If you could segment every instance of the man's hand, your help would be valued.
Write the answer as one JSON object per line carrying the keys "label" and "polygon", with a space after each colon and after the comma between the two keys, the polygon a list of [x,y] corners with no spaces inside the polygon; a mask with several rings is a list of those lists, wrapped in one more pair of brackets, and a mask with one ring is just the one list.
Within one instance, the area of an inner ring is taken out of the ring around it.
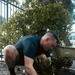
{"label": "man's hand", "polygon": [[46,57],[46,55],[44,54],[42,54],[38,57],[41,61],[46,62],[44,61],[49,60],[50,62],[51,65],[51,59],[50,57]]}

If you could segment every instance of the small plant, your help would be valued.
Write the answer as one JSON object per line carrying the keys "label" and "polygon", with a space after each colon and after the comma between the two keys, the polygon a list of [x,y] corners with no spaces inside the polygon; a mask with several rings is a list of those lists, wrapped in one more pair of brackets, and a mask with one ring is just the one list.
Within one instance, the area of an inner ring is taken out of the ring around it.
{"label": "small plant", "polygon": [[[52,58],[52,61],[50,62],[49,60],[46,60],[45,62],[42,62],[39,58],[35,59],[35,61],[34,61],[34,67],[39,75],[52,75],[55,74],[55,75],[59,75],[59,73],[62,70],[63,67],[65,68],[65,67],[70,67],[72,65],[73,62],[72,62],[72,59],[69,58],[61,58],[61,57],[60,58],[56,58],[54,57],[54,58]],[[51,63],[51,64],[50,64]]]}
{"label": "small plant", "polygon": [[48,60],[47,60],[43,62],[38,58],[36,59],[35,59],[34,63],[34,67],[39,75],[53,75],[53,72],[52,67],[50,63],[52,63]]}

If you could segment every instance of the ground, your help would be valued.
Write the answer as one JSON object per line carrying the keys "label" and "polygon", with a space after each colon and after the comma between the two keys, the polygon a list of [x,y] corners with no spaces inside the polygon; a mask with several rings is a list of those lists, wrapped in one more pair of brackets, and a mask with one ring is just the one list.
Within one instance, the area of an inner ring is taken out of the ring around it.
{"label": "ground", "polygon": [[[0,62],[0,75],[10,75],[7,65],[3,62]],[[26,75],[24,69],[24,67],[22,66],[16,66],[15,70],[16,74],[17,75]]]}
{"label": "ground", "polygon": [[[10,75],[7,65],[3,62],[0,62],[0,75]],[[17,75],[26,75],[24,69],[24,67],[22,66],[16,66],[15,70],[16,74]],[[72,72],[72,71],[61,75],[75,75],[75,71],[74,68],[75,70],[75,61],[74,59],[73,64],[70,68],[72,68],[74,71]]]}

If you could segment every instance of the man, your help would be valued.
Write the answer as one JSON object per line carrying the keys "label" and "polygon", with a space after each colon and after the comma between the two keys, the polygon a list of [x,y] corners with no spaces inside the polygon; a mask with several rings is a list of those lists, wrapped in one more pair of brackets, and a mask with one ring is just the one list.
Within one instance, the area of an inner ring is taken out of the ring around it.
{"label": "man", "polygon": [[4,48],[5,54],[4,53],[5,61],[9,69],[11,75],[16,75],[14,71],[15,66],[18,65],[24,65],[25,69],[25,70],[28,74],[29,75],[38,75],[33,66],[34,60],[35,57],[40,56],[43,58],[45,57],[42,56],[43,54],[47,56],[44,58],[49,57],[50,57],[49,49],[50,50],[52,50],[57,43],[59,43],[59,39],[56,33],[52,31],[48,31],[45,35],[41,37],[37,36],[26,36],[19,40],[14,46],[10,45],[8,45]]}

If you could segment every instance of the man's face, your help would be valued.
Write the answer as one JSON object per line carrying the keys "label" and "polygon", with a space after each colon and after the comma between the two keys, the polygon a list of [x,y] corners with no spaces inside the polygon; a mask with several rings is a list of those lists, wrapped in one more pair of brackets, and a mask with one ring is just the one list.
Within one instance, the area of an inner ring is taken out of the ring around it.
{"label": "man's face", "polygon": [[47,37],[45,40],[45,43],[43,45],[44,50],[46,51],[51,49],[51,50],[56,46],[57,42],[57,41],[52,35],[51,37]]}

